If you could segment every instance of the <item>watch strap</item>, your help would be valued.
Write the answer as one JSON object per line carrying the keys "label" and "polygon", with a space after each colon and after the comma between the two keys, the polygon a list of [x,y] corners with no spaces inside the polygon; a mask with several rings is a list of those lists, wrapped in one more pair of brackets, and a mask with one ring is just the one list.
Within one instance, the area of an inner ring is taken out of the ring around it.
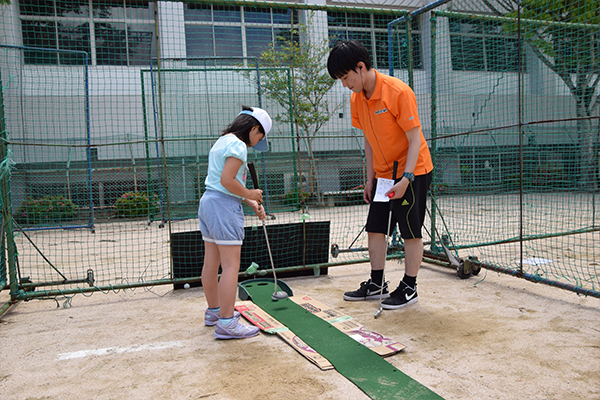
{"label": "watch strap", "polygon": [[414,181],[415,177],[414,173],[406,172],[405,171],[402,175],[402,177],[406,177],[409,181],[411,184]]}

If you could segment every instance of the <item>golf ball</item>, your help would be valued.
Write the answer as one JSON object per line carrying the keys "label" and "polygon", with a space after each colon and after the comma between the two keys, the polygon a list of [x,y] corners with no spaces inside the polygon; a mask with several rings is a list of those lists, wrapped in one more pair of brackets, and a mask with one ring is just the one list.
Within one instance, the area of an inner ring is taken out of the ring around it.
{"label": "golf ball", "polygon": [[183,287],[185,288],[183,289],[189,289],[190,288],[190,284],[189,283],[185,283]]}

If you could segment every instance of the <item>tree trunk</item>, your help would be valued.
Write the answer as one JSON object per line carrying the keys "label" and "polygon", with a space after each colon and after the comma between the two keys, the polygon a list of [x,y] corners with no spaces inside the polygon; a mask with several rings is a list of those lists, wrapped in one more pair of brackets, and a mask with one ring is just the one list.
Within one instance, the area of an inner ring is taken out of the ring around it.
{"label": "tree trunk", "polygon": [[309,186],[311,195],[316,195],[317,197],[318,204],[322,204],[322,196],[318,188],[318,180],[315,175],[317,170],[316,166],[316,162],[312,148],[312,138],[307,138],[306,140],[307,144],[307,148],[309,157],[309,163],[310,167],[309,176]]}

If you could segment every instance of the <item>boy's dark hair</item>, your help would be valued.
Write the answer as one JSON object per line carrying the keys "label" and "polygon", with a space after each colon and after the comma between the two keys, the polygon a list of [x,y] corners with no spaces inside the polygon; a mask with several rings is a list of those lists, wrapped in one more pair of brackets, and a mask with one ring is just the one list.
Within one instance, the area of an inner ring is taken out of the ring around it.
{"label": "boy's dark hair", "polygon": [[[265,134],[264,130],[261,124],[257,119],[252,116],[248,114],[239,114],[222,132],[221,136],[227,134],[232,133],[249,146],[251,145],[249,134],[251,130],[254,126],[258,125],[259,129],[261,133]],[[242,106],[242,110],[247,111],[254,111],[251,107],[246,106]]]}
{"label": "boy's dark hair", "polygon": [[333,79],[339,79],[350,71],[352,70],[356,71],[357,65],[361,60],[369,71],[372,66],[369,53],[365,47],[357,40],[342,40],[337,42],[330,52],[327,63],[327,68],[330,75]]}

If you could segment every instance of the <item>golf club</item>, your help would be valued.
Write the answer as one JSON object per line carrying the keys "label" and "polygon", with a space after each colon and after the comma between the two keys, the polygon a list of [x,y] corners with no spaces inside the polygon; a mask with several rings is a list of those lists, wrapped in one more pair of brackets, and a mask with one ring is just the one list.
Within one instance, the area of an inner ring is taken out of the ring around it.
{"label": "golf club", "polygon": [[[379,307],[377,311],[374,315],[375,320],[381,315],[382,311],[382,296],[385,284],[385,276],[384,274],[387,255],[387,251],[389,235],[389,231],[391,226],[392,212],[392,202],[391,198],[395,195],[394,191],[387,196],[390,197],[389,204],[389,210],[388,223],[386,232],[385,243],[385,250],[384,263],[382,273],[382,281],[380,293],[379,303]],[[398,162],[394,160],[392,176],[393,174],[392,179],[395,185]]]}
{"label": "golf club", "polygon": [[[265,222],[266,218],[262,219],[262,223],[269,256],[273,275],[274,281],[274,292],[271,297],[273,301],[288,298],[288,294],[284,291],[278,291],[278,287],[276,274],[270,246],[266,227]],[[254,188],[258,190],[258,180],[255,167],[253,163],[249,162],[247,165],[252,179]]]}

